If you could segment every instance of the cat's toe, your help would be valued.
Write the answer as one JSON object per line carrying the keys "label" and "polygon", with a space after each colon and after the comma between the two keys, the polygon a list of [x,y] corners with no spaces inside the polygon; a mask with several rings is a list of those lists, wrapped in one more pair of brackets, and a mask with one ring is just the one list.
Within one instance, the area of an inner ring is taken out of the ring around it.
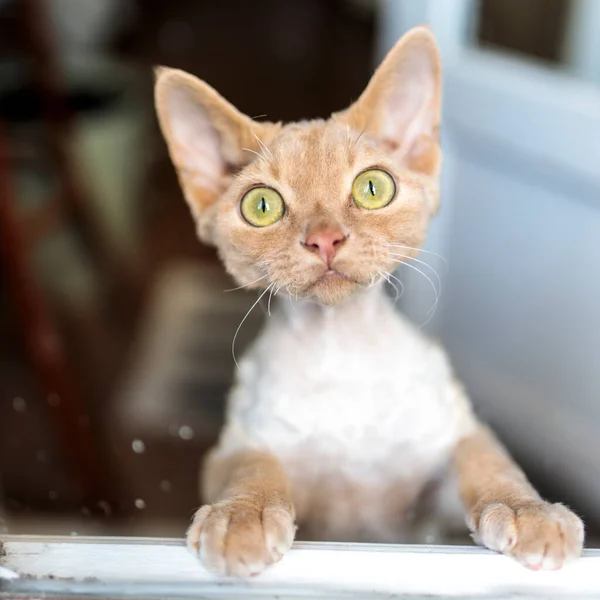
{"label": "cat's toe", "polygon": [[514,558],[529,569],[536,570],[556,570],[580,556],[583,548],[584,528],[581,519],[561,504],[540,503],[529,507],[512,508],[505,504],[489,504],[482,512],[479,520],[478,537],[484,545]]}
{"label": "cat's toe", "polygon": [[230,501],[200,508],[188,532],[188,547],[199,554],[204,566],[210,571],[218,575],[226,575],[245,578],[256,575],[273,563],[278,561],[291,546],[296,531],[293,514],[285,508],[280,506],[256,507],[243,502]]}

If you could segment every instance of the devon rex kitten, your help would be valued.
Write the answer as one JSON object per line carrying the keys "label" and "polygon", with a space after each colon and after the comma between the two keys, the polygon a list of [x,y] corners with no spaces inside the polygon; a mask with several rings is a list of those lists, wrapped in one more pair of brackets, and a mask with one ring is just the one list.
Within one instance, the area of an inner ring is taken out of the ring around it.
{"label": "devon rex kitten", "polygon": [[252,349],[241,359],[229,400],[226,425],[204,465],[202,487],[207,504],[198,510],[187,535],[189,545],[215,573],[244,576],[258,573],[283,556],[293,542],[297,521],[304,537],[346,541],[416,542],[426,532],[443,534],[457,508],[478,541],[534,569],[555,569],[581,554],[584,535],[583,522],[563,505],[547,503],[539,496],[490,431],[478,421],[441,348],[427,339],[393,308],[381,281],[403,260],[413,259],[424,241],[429,220],[436,213],[441,156],[438,139],[442,85],[440,60],[433,36],[427,28],[415,28],[395,44],[356,103],[327,119],[288,124],[257,122],[240,113],[207,84],[180,70],[158,69],[156,85],[156,104],[160,123],[201,240],[216,246],[227,269],[240,285],[274,295],[273,313]]}

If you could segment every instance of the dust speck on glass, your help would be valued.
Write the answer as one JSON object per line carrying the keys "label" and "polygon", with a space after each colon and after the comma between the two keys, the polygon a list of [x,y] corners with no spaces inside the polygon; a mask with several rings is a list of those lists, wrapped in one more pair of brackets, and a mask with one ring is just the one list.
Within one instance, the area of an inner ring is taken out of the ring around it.
{"label": "dust speck on glass", "polygon": [[143,441],[139,439],[134,439],[132,442],[132,447],[133,451],[137,454],[141,454],[145,452],[146,447]]}
{"label": "dust speck on glass", "polygon": [[20,397],[15,397],[13,400],[13,407],[15,411],[19,413],[23,413],[26,412],[27,408],[27,404],[24,398]]}
{"label": "dust speck on glass", "polygon": [[188,425],[184,425],[179,428],[179,433],[178,431],[180,438],[186,440],[190,440],[194,437],[194,433],[193,429],[189,426]]}

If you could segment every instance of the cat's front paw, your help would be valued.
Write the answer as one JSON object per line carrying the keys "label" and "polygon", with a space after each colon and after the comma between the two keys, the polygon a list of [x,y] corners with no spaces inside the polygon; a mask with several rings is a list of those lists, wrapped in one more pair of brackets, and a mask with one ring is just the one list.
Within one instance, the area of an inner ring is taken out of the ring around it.
{"label": "cat's front paw", "polygon": [[213,505],[206,505],[198,510],[187,533],[187,544],[192,551],[199,555],[206,568],[215,574],[245,577],[256,575],[273,563],[279,561],[292,544],[296,529],[294,522],[293,510],[280,504],[266,504],[247,498],[239,498],[232,500],[226,500]]}
{"label": "cat's front paw", "polygon": [[512,557],[528,568],[534,570],[544,569],[555,570],[580,556],[582,552],[584,539],[584,527],[581,519],[561,504],[542,503],[514,509],[503,503],[494,503],[484,507],[479,516],[475,537],[487,547]]}

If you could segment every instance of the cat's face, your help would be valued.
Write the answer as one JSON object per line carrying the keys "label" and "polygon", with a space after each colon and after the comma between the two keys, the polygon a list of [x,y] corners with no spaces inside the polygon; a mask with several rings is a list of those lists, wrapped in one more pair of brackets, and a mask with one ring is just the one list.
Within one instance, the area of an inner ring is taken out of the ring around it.
{"label": "cat's face", "polygon": [[440,158],[437,136],[441,90],[439,59],[431,34],[421,27],[404,36],[385,59],[360,99],[347,110],[326,120],[282,125],[252,121],[238,112],[206,84],[181,71],[163,70],[158,73],[156,96],[159,119],[188,202],[197,221],[200,237],[217,247],[227,269],[241,285],[312,298],[327,304],[338,302],[354,292],[383,280],[397,265],[401,255],[414,256],[424,240],[429,220],[437,208],[437,187]]}
{"label": "cat's face", "polygon": [[[274,289],[305,297],[312,296],[325,304],[336,302],[355,290],[372,285],[397,266],[392,254],[416,253],[392,244],[416,248],[423,242],[431,209],[420,178],[390,160],[389,154],[367,135],[332,120],[290,125],[281,129],[257,159],[237,173],[222,194],[213,217],[212,236],[229,271],[241,284],[273,285]],[[353,184],[357,178],[371,184],[373,201],[382,207],[366,208],[364,189],[359,189],[353,198]],[[267,226],[255,226],[265,220],[279,219]],[[252,197],[258,187],[256,199]]]}

